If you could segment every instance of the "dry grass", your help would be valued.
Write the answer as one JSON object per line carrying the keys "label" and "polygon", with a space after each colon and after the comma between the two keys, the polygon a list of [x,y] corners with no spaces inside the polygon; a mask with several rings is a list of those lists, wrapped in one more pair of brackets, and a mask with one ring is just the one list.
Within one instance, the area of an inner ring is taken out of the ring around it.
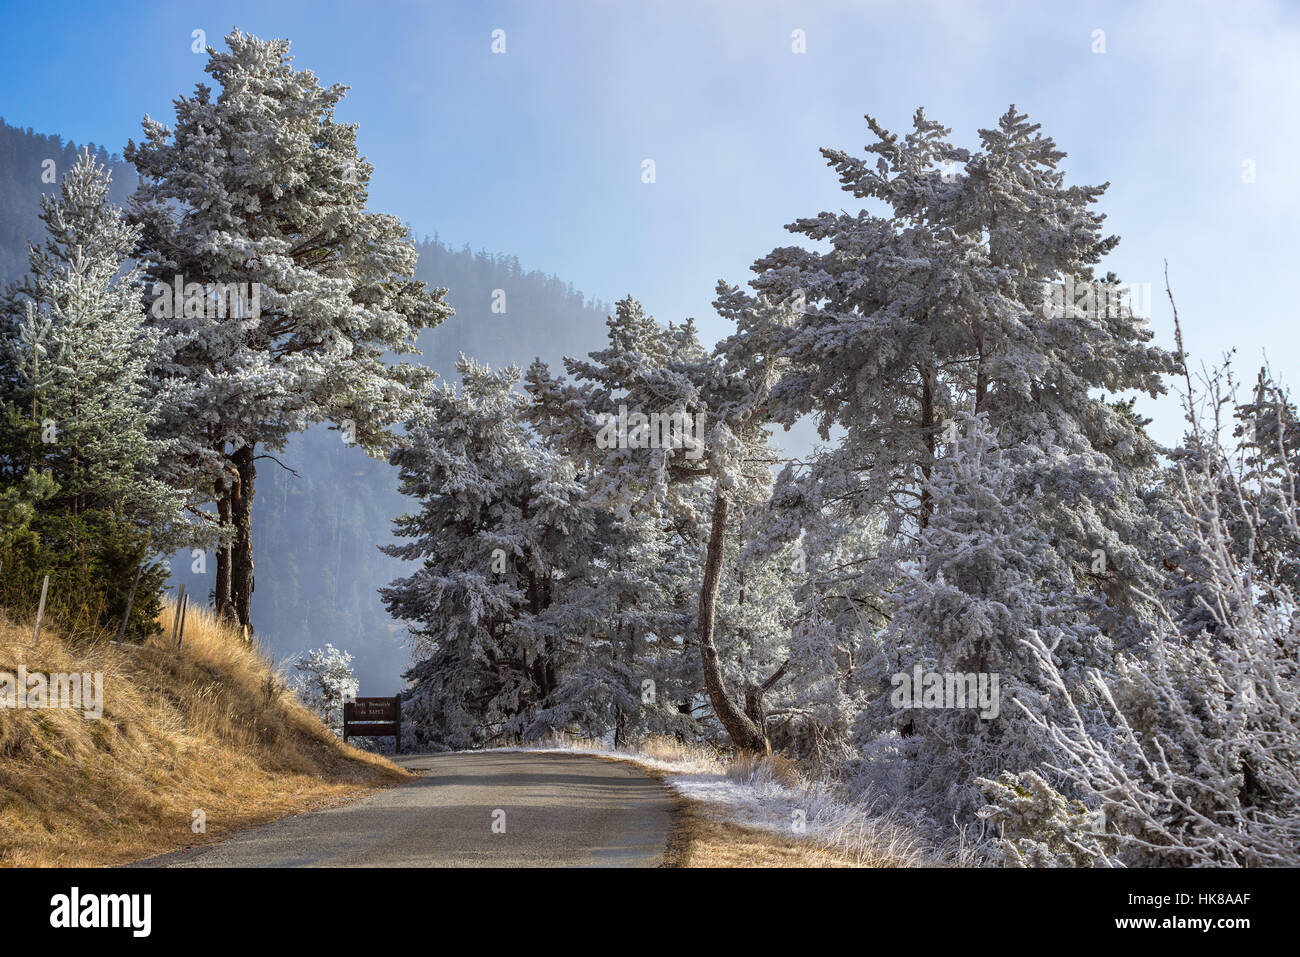
{"label": "dry grass", "polygon": [[[795,838],[725,820],[716,809],[673,791],[674,820],[663,865],[670,868],[762,868],[855,867],[861,865],[835,849],[813,840]],[[669,776],[657,767],[638,763],[641,769],[654,778],[667,782]]]}
{"label": "dry grass", "polygon": [[[341,802],[368,788],[402,781],[408,775],[381,757],[343,745],[287,691],[268,659],[231,629],[219,626],[208,612],[190,608],[183,645],[179,650],[165,637],[119,646],[82,636],[70,641],[48,628],[33,646],[30,627],[0,618],[0,671],[103,672],[105,712],[97,721],[67,709],[0,711],[0,866],[65,866],[118,864],[188,846],[215,842],[231,832],[292,813]],[[194,810],[206,814],[206,834],[191,831]],[[172,610],[167,606],[160,617],[169,633]]]}
{"label": "dry grass", "polygon": [[[682,742],[672,737],[652,736],[644,740],[636,752],[649,759],[677,766],[704,769],[721,772],[728,766],[729,758],[714,748],[699,744]],[[584,740],[565,737],[556,741],[567,746],[601,749],[601,745]]]}
{"label": "dry grass", "polygon": [[682,832],[680,852],[670,854],[667,860],[670,866],[690,868],[763,868],[782,867],[791,868],[828,867],[849,868],[863,866],[833,848],[814,841],[782,836],[769,831],[747,827],[722,820],[701,803],[682,799],[684,807],[679,810],[678,827]]}
{"label": "dry grass", "polygon": [[762,756],[747,752],[733,758],[727,763],[724,772],[729,779],[741,783],[750,782],[760,777],[764,777],[788,789],[797,789],[804,786],[805,782],[795,763],[783,755],[777,754]]}
{"label": "dry grass", "polygon": [[799,836],[767,827],[749,826],[727,818],[727,808],[689,796],[689,788],[673,788],[676,820],[664,863],[671,867],[914,867],[943,863],[936,853],[923,847],[912,831],[890,814],[877,814],[870,808],[848,803],[832,782],[804,776],[796,763],[781,755],[725,754],[706,746],[680,742],[672,738],[650,737],[634,753],[610,752],[599,742],[559,735],[547,746],[588,751],[597,756],[632,762],[648,774],[672,786],[674,777],[685,775],[721,777],[740,786],[771,808],[801,808],[811,826]]}

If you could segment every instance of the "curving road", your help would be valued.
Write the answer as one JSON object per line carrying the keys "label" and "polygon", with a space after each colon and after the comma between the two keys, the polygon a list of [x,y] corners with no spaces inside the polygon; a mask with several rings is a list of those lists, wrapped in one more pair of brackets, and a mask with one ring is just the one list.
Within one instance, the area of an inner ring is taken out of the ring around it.
{"label": "curving road", "polygon": [[217,845],[177,852],[137,863],[137,867],[317,867],[598,866],[652,867],[661,865],[672,820],[672,802],[665,786],[626,764],[579,755],[485,752],[479,753],[399,756],[393,759],[422,777],[410,783],[376,792],[345,806],[294,816],[236,835]]}

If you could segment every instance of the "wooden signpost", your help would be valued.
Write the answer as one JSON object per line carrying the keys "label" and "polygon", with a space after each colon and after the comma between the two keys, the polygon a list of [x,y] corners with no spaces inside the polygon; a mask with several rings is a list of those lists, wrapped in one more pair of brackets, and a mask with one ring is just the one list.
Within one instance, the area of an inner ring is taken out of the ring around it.
{"label": "wooden signpost", "polygon": [[184,584],[180,584],[178,591],[174,614],[171,638],[173,643],[179,646],[183,638],[184,614],[187,604],[186,588]]}
{"label": "wooden signpost", "polygon": [[179,648],[183,640],[190,596],[187,593],[182,600],[179,615],[179,629],[176,643]]}
{"label": "wooden signpost", "polygon": [[346,743],[349,736],[394,736],[396,740],[396,753],[400,753],[401,715],[401,696],[390,697],[363,697],[344,704],[343,738]]}

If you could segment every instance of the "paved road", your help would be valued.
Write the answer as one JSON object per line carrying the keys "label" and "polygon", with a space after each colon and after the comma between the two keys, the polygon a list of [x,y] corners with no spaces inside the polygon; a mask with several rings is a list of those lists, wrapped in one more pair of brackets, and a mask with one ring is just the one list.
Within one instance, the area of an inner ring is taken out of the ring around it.
{"label": "paved road", "polygon": [[[660,866],[671,822],[671,802],[666,787],[626,764],[577,755],[486,752],[469,754],[400,756],[394,760],[422,775],[418,780],[374,793],[347,806],[294,816],[237,835],[210,847],[172,853],[133,865],[145,867]],[[494,833],[494,820],[504,823],[504,833]]]}

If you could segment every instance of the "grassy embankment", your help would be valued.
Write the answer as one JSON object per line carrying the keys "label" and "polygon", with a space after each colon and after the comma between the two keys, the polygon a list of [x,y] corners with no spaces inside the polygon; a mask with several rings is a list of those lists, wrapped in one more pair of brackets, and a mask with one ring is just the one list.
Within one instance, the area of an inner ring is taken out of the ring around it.
{"label": "grassy embankment", "polygon": [[[103,672],[103,717],[94,720],[68,709],[0,710],[0,866],[63,866],[119,864],[176,849],[214,842],[231,832],[289,814],[342,802],[372,788],[401,781],[408,775],[383,758],[344,745],[289,693],[266,655],[201,609],[189,609],[181,648],[169,641],[173,608],[161,612],[165,635],[119,646],[105,640],[65,634],[47,625],[33,646],[31,623],[0,618],[0,671]],[[205,832],[195,833],[196,810],[204,814]]]}

